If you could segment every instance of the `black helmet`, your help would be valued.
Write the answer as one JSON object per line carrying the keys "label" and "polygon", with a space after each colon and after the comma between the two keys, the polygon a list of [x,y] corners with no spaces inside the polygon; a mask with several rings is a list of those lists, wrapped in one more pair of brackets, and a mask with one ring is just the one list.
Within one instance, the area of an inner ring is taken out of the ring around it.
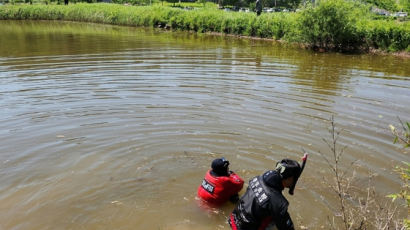
{"label": "black helmet", "polygon": [[285,179],[293,176],[294,177],[294,181],[293,185],[289,188],[289,194],[293,195],[295,186],[299,177],[301,173],[301,168],[298,162],[293,160],[288,159],[284,159],[282,160],[276,164],[276,168],[275,170],[281,175],[282,179]]}
{"label": "black helmet", "polygon": [[229,164],[230,164],[228,160],[226,160],[223,156],[222,158],[218,158],[212,161],[211,168],[212,166],[212,171],[219,175],[226,175],[227,173],[228,168]]}

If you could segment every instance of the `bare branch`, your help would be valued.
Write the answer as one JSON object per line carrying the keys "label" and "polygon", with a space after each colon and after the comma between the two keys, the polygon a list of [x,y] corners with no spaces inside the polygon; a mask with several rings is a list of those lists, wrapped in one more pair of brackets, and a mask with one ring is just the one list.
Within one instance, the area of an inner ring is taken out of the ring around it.
{"label": "bare branch", "polygon": [[332,171],[336,171],[335,170],[332,164],[324,155],[325,154],[323,154],[319,151],[318,153],[322,156],[327,163],[329,167]]}

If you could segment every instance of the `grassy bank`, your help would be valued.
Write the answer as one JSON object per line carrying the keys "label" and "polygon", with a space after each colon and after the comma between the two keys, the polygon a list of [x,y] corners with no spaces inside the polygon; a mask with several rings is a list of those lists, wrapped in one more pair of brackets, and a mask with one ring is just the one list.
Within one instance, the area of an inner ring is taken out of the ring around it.
{"label": "grassy bank", "polygon": [[59,5],[8,5],[0,6],[0,19],[5,20],[62,20],[113,24],[118,25],[159,27],[180,30],[187,30],[199,32],[213,32],[273,39],[306,44],[310,47],[330,50],[343,51],[369,50],[374,48],[386,51],[405,51],[410,52],[410,22],[404,22],[381,20],[373,20],[367,10],[361,6],[340,0],[330,0],[315,8],[309,7],[297,13],[277,13],[263,14],[258,17],[253,13],[235,12],[228,12],[207,8],[195,10],[185,10],[176,8],[157,6],[128,6],[112,4],[71,4],[67,6]]}

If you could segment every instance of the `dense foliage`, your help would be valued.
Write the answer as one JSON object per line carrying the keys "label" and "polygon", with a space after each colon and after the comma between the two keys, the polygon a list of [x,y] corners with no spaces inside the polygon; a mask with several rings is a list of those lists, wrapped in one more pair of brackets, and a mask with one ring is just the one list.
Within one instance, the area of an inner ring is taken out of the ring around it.
{"label": "dense foliage", "polygon": [[[171,4],[175,7],[181,4],[186,5],[199,3],[203,5],[207,3],[213,4],[222,7],[235,8],[244,7],[252,9],[254,8],[256,0],[68,0],[72,3],[87,2],[87,3],[110,2],[118,4],[145,5],[159,4],[163,6],[167,4]],[[359,2],[363,3],[367,3],[370,7],[374,7],[387,10],[393,13],[399,11],[410,12],[410,0],[364,0]],[[302,5],[313,2],[318,4],[324,0],[261,0],[263,7],[269,7],[274,8],[277,10],[285,10],[283,9],[295,10]],[[42,2],[47,4],[52,3],[63,4],[64,0],[0,0],[0,2],[7,3],[31,3]]]}
{"label": "dense foliage", "polygon": [[331,48],[339,50],[346,49],[355,49],[363,44],[364,40],[360,38],[362,37],[356,26],[357,24],[357,17],[355,17],[356,11],[357,9],[355,5],[342,0],[336,0],[334,1],[329,1],[323,2],[317,7],[308,6],[301,14],[300,23],[299,24],[303,39],[308,43],[316,47]]}
{"label": "dense foliage", "polygon": [[[405,201],[408,212],[410,212],[410,162],[403,162],[405,166],[396,166],[396,172],[400,175],[401,181],[402,179],[401,189],[398,193],[387,195],[394,201],[397,199],[401,199]],[[396,143],[398,142],[402,144],[404,148],[410,148],[410,122],[403,122],[399,119],[401,128],[396,129],[393,125],[389,125],[392,133],[395,137],[393,142]],[[403,220],[403,224],[406,230],[410,228],[410,219],[408,216]]]}
{"label": "dense foliage", "polygon": [[410,10],[410,1],[408,0],[365,0],[365,2],[382,9],[385,9],[392,12],[400,11],[404,11],[409,12]]}
{"label": "dense foliage", "polygon": [[309,6],[297,13],[265,13],[258,17],[255,13],[235,12],[227,12],[211,8],[188,10],[177,8],[158,6],[128,6],[113,4],[84,4],[86,3],[63,5],[5,5],[0,7],[0,19],[21,19],[62,20],[104,23],[121,25],[158,27],[199,32],[217,32],[231,34],[251,36],[303,43],[309,46],[340,51],[348,51],[365,50],[369,48],[374,48],[391,51],[405,50],[410,51],[410,23],[391,20],[372,20],[367,14],[368,9],[361,7],[357,4],[340,0],[329,0],[323,2],[315,7]]}
{"label": "dense foliage", "polygon": [[301,14],[299,28],[301,32],[303,40],[312,46],[330,49],[335,49],[339,51],[353,51],[359,49],[366,49],[370,47],[393,51],[398,50],[409,50],[410,42],[410,24],[407,22],[400,22],[389,20],[372,20],[369,12],[367,8],[357,3],[340,0],[331,0],[322,2],[316,7],[308,6]]}

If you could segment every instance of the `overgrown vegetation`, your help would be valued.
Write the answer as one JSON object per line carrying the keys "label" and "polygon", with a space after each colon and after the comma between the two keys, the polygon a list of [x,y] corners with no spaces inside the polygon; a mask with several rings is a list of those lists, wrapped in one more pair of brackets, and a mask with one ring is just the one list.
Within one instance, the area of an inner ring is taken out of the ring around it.
{"label": "overgrown vegetation", "polygon": [[[390,229],[403,230],[408,229],[408,218],[403,222],[398,216],[398,206],[394,202],[384,201],[376,192],[372,184],[373,173],[369,172],[369,177],[367,185],[362,183],[359,187],[354,187],[355,175],[355,171],[351,169],[355,168],[356,162],[351,162],[346,170],[342,170],[343,166],[343,156],[347,146],[339,146],[338,141],[342,130],[337,129],[333,117],[330,120],[330,139],[323,139],[329,148],[329,153],[319,153],[328,164],[333,179],[324,179],[335,194],[339,203],[335,214],[335,218],[329,218],[328,225],[330,229],[343,229],[347,230],[354,229],[368,229],[385,230]],[[401,175],[406,175],[408,182],[409,170]],[[401,196],[402,192],[394,195]],[[408,183],[406,188],[408,192]],[[408,200],[407,201],[407,209],[408,207]]]}
{"label": "overgrown vegetation", "polygon": [[306,42],[316,47],[320,47],[328,49],[334,49],[342,51],[345,50],[355,50],[364,45],[366,40],[363,31],[360,31],[359,27],[357,26],[360,18],[366,17],[367,11],[362,5],[355,3],[351,3],[341,0],[339,1],[328,1],[321,3],[317,8],[310,5],[301,13],[300,24],[300,31],[302,32],[302,36]]}
{"label": "overgrown vegetation", "polygon": [[315,7],[309,5],[301,14],[299,28],[302,34],[302,39],[311,46],[327,49],[334,49],[338,51],[353,51],[361,49],[365,50],[372,48],[390,51],[406,50],[410,52],[410,24],[407,22],[402,22],[383,20],[372,20],[369,10],[362,4],[355,2],[350,2],[342,0],[323,1],[319,6]]}
{"label": "overgrown vegetation", "polygon": [[[401,190],[397,193],[391,194],[387,196],[387,197],[391,198],[393,203],[396,199],[400,199],[405,200],[408,213],[410,212],[410,186],[409,182],[410,178],[410,163],[406,162],[404,162],[405,166],[396,166],[395,172],[399,175],[402,182]],[[402,225],[407,229],[405,230],[410,229],[410,221],[409,217],[408,217],[403,220],[403,224]]]}
{"label": "overgrown vegetation", "polygon": [[398,119],[401,127],[398,129],[394,126],[393,125],[389,125],[390,128],[392,133],[395,137],[394,139],[394,143],[401,142],[399,143],[403,144],[403,147],[406,148],[410,147],[410,124],[409,122],[403,123],[399,117]]}
{"label": "overgrown vegetation", "polygon": [[404,11],[408,12],[410,9],[410,1],[406,0],[365,0],[365,2],[382,9],[385,9],[392,12],[397,11]]}
{"label": "overgrown vegetation", "polygon": [[188,10],[157,5],[151,6],[128,6],[113,4],[70,4],[66,6],[53,4],[49,5],[6,5],[0,7],[0,19],[35,20],[65,20],[114,24],[118,25],[141,26],[162,27],[179,30],[188,30],[198,32],[214,32],[274,39],[306,44],[308,47],[345,52],[353,52],[366,50],[373,48],[388,51],[410,51],[410,23],[391,20],[373,20],[369,13],[369,9],[358,3],[341,0],[325,0],[316,6],[308,5],[302,11],[289,13],[282,12],[261,14],[258,18],[254,13],[236,12],[226,12],[216,9],[215,5],[194,10]]}
{"label": "overgrown vegetation", "polygon": [[[396,166],[396,171],[400,176],[402,183],[401,189],[398,193],[387,195],[392,198],[393,203],[397,199],[401,199],[405,201],[407,208],[409,214],[410,212],[410,186],[409,182],[410,178],[410,162],[404,162],[405,166],[404,167]],[[410,122],[403,123],[398,117],[401,126],[398,130],[392,125],[390,125],[391,132],[395,137],[393,142],[395,143],[400,142],[405,149],[410,147]],[[407,230],[410,228],[410,221],[409,216],[403,220],[403,224]]]}
{"label": "overgrown vegetation", "polygon": [[[84,2],[88,3],[107,2],[111,2],[117,4],[146,5],[150,5],[159,4],[163,6],[167,5],[189,7],[195,5],[215,5],[218,7],[225,7],[234,8],[245,7],[253,9],[255,4],[255,0],[69,0],[70,3],[77,3]],[[393,12],[398,11],[410,12],[410,1],[406,0],[364,0],[359,2],[366,3],[370,7],[375,7]],[[294,10],[308,2],[314,2],[319,3],[323,0],[308,1],[304,0],[261,0],[263,7],[272,7],[278,10],[289,9]],[[63,0],[0,0],[1,3],[49,3],[63,4]]]}

